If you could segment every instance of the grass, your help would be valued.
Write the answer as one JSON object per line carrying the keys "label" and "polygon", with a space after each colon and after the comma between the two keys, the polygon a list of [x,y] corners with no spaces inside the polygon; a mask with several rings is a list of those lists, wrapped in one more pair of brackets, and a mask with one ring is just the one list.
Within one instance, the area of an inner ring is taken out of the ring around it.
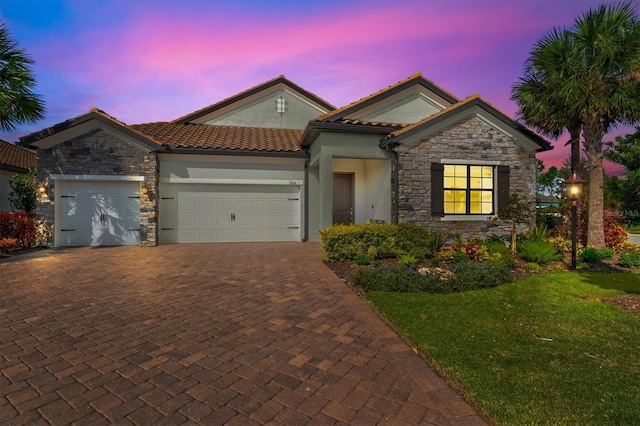
{"label": "grass", "polygon": [[630,234],[640,234],[640,225],[635,225],[627,228],[627,232]]}
{"label": "grass", "polygon": [[381,292],[369,293],[365,296],[389,321],[397,326],[439,372],[463,390],[491,419],[502,425],[618,424],[623,425],[640,424],[640,317],[601,302],[600,298],[629,292],[640,293],[640,275],[604,273],[558,273],[528,277],[520,281],[486,290],[450,294],[398,293]]}

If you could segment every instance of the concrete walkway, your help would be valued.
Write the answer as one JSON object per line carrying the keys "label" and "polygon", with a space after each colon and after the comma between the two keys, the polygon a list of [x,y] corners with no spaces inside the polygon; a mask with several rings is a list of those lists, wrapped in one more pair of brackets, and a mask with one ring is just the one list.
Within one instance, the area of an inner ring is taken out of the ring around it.
{"label": "concrete walkway", "polygon": [[32,423],[96,425],[113,423],[142,425],[191,423],[252,425],[257,424],[403,424],[478,425],[486,423],[383,322],[322,263],[318,243],[241,244],[165,245],[154,248],[126,247],[64,249],[0,260],[0,425]]}

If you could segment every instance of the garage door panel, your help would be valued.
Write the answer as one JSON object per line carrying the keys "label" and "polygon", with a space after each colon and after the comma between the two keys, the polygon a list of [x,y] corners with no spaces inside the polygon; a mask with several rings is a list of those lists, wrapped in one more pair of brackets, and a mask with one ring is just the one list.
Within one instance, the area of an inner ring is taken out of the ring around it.
{"label": "garage door panel", "polygon": [[56,246],[87,246],[138,245],[140,240],[140,213],[139,182],[66,181],[61,180],[57,182],[56,209]]}
{"label": "garage door panel", "polygon": [[187,184],[162,184],[161,194],[176,194],[178,209],[171,209],[171,203],[162,202],[160,206],[161,224],[169,223],[174,224],[179,231],[161,229],[161,241],[171,241],[177,237],[177,242],[211,242],[300,240],[300,207],[298,186],[255,185]]}

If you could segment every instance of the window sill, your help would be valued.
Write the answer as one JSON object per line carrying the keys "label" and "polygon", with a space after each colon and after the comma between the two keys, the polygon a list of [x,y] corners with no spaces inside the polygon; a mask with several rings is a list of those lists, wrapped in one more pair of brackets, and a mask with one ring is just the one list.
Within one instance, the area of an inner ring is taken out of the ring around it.
{"label": "window sill", "polygon": [[440,218],[441,221],[488,221],[496,218],[496,215],[446,215]]}

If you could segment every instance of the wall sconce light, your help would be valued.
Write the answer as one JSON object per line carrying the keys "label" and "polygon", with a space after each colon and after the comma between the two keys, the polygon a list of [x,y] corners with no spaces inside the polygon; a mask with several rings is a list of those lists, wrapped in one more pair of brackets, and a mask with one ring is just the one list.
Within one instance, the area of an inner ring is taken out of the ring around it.
{"label": "wall sconce light", "polygon": [[46,196],[48,191],[48,189],[46,185],[44,184],[42,184],[37,187],[37,191],[40,196]]}
{"label": "wall sconce light", "polygon": [[140,194],[143,196],[148,196],[150,190],[148,186],[144,185],[140,188]]}

